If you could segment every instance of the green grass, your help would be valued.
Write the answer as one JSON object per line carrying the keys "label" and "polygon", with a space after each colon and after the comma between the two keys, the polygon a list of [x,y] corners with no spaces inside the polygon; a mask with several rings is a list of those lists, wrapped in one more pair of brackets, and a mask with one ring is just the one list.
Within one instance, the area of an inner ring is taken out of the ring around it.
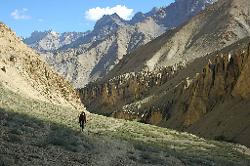
{"label": "green grass", "polygon": [[[45,149],[49,147],[60,147],[66,151],[74,153],[80,153],[97,149],[100,144],[98,141],[103,140],[122,140],[127,141],[135,147],[128,156],[130,160],[144,164],[148,163],[161,165],[165,162],[164,158],[167,160],[169,156],[173,156],[179,159],[184,163],[188,165],[211,165],[215,164],[224,165],[245,165],[250,164],[250,150],[244,146],[222,142],[207,140],[198,137],[187,133],[182,133],[168,129],[131,121],[120,120],[92,114],[87,114],[88,121],[86,131],[83,135],[80,131],[77,121],[79,110],[34,100],[26,98],[10,91],[0,86],[0,117],[1,123],[3,123],[2,127],[7,134],[2,134],[2,140],[12,144],[25,144],[34,146],[40,148]],[[140,151],[139,155],[135,155],[136,151]],[[9,115],[3,120],[1,120],[5,115]],[[165,155],[159,157],[161,153]],[[88,136],[85,135],[87,131]],[[95,141],[89,141],[93,139]],[[1,155],[0,162],[1,164]]]}

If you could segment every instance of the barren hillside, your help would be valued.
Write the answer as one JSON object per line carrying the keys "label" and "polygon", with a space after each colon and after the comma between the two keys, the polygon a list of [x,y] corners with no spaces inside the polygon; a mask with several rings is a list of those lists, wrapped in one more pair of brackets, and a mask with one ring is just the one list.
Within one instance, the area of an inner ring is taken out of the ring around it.
{"label": "barren hillside", "polygon": [[53,103],[63,105],[70,105],[74,107],[81,107],[78,97],[76,93],[71,84],[67,82],[64,78],[52,70],[34,51],[21,42],[19,38],[16,37],[15,33],[10,30],[7,26],[1,23],[0,26],[0,69],[0,79],[3,85],[7,88],[22,95],[41,100],[53,102]]}

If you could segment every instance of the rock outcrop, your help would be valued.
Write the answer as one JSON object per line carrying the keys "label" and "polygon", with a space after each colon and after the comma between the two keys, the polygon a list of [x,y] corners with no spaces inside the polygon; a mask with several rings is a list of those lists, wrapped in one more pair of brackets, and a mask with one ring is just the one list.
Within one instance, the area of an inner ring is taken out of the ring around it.
{"label": "rock outcrop", "polygon": [[[248,98],[249,96],[244,94],[249,94],[248,87],[249,83],[247,79],[243,81],[243,77],[249,76],[250,73],[245,71],[248,65],[250,52],[249,53],[250,44],[244,48],[234,49],[229,52],[225,53],[221,53],[216,56],[214,60],[209,60],[208,64],[203,69],[202,73],[196,75],[193,81],[188,86],[186,82],[176,89],[175,94],[173,105],[175,105],[174,110],[180,110],[183,114],[183,121],[181,126],[186,128],[192,125],[199,120],[206,114],[214,110],[216,106],[221,104],[230,98],[239,98],[243,100]],[[240,43],[243,45],[248,45],[245,43]],[[250,42],[250,40],[244,42]],[[239,84],[241,85],[239,89]],[[244,82],[242,85],[242,81]]]}
{"label": "rock outcrop", "polygon": [[[249,97],[249,73],[250,39],[246,38],[218,52],[216,52],[201,59],[192,63],[186,67],[181,67],[171,74],[164,72],[155,73],[150,76],[145,74],[141,77],[127,77],[132,75],[126,74],[102,84],[89,85],[84,89],[80,90],[80,95],[83,103],[85,103],[91,112],[102,114],[124,119],[137,121],[190,132],[209,138],[241,143],[250,146],[249,137],[249,112],[250,108]],[[190,78],[183,79],[192,66],[198,66],[198,62],[206,67],[200,69],[201,73],[191,72]]]}
{"label": "rock outcrop", "polygon": [[168,113],[170,116],[164,124],[169,127],[192,132],[210,138],[217,139],[221,139],[226,141],[239,142],[248,146],[250,146],[249,138],[250,132],[249,127],[250,123],[249,118],[250,113],[249,92],[249,79],[250,73],[249,69],[250,47],[250,39],[246,38],[243,43],[237,43],[242,46],[231,46],[235,47],[228,52],[222,53],[217,55],[214,60],[209,61],[202,73],[197,75],[189,86],[185,83],[175,90],[175,94],[177,94],[173,99],[173,103]]}
{"label": "rock outcrop", "polygon": [[[105,82],[89,83],[84,89],[79,89],[79,93],[82,101],[86,106],[89,109],[96,113],[100,114],[109,115],[113,114],[114,117],[118,117],[118,110],[122,110],[122,107],[127,104],[132,103],[136,101],[145,97],[152,89],[152,88],[157,87],[162,85],[166,82],[174,77],[182,67],[181,65],[176,65],[172,67],[163,68],[160,70],[153,72],[147,72],[129,73],[122,75],[116,77]],[[127,119],[135,119],[133,118],[124,118]]]}

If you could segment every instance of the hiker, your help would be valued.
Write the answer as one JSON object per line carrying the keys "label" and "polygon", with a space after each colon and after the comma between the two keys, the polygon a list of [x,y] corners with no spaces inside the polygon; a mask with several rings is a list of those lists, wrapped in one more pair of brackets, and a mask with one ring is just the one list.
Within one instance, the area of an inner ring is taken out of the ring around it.
{"label": "hiker", "polygon": [[79,117],[80,128],[81,126],[82,130],[82,132],[84,128],[84,124],[86,123],[86,115],[84,111],[82,111]]}

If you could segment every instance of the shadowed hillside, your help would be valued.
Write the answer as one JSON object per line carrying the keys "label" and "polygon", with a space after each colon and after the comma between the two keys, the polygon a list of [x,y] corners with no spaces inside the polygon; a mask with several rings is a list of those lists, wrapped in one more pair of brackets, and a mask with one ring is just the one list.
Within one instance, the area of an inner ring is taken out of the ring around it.
{"label": "shadowed hillside", "polygon": [[129,121],[115,119],[92,114],[88,114],[88,120],[87,127],[82,134],[77,124],[76,111],[69,107],[62,107],[50,103],[46,103],[21,96],[6,89],[1,84],[0,89],[1,96],[0,109],[0,121],[1,125],[0,140],[0,163],[3,165],[39,165],[43,164],[54,165],[142,165],[201,165],[246,165],[250,163],[250,150],[243,146],[220,142],[204,140],[193,135],[185,133],[181,133],[171,130]]}

